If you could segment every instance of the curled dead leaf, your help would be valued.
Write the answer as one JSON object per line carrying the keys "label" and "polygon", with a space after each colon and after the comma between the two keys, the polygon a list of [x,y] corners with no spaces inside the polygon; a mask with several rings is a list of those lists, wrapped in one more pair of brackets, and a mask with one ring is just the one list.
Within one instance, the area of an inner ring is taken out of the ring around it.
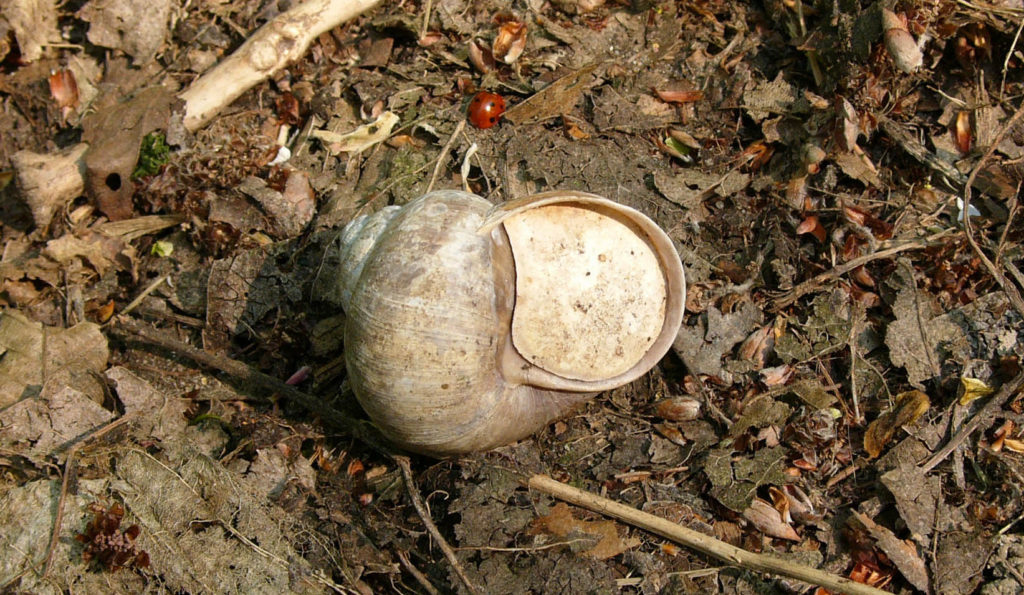
{"label": "curled dead leaf", "polygon": [[796,234],[801,235],[809,232],[819,243],[824,243],[827,237],[827,234],[825,229],[820,222],[816,215],[808,215],[805,218],[796,229]]}
{"label": "curled dead leaf", "polygon": [[799,541],[800,537],[792,527],[784,521],[778,510],[766,501],[756,497],[749,507],[743,511],[742,516],[749,521],[759,530],[769,536],[794,541]]}
{"label": "curled dead leaf", "polygon": [[490,49],[483,46],[473,39],[468,44],[468,52],[470,61],[476,70],[482,74],[486,74],[494,70],[497,65],[494,55]]}
{"label": "curled dead leaf", "polygon": [[67,69],[61,69],[52,72],[49,77],[49,84],[51,95],[61,110],[62,117],[66,119],[68,114],[79,106],[79,90],[74,73]]}
{"label": "curled dead leaf", "polygon": [[655,89],[654,92],[661,100],[670,103],[690,103],[702,100],[705,92],[697,90],[661,90]]}
{"label": "curled dead leaf", "polygon": [[992,394],[996,390],[979,379],[968,377],[961,377],[961,383],[959,389],[959,403],[961,406],[966,405],[975,400]]}
{"label": "curled dead leaf", "polygon": [[671,421],[691,421],[696,419],[700,416],[701,406],[700,401],[692,397],[683,396],[664,399],[658,402],[655,407],[656,414],[662,418]]}
{"label": "curled dead leaf", "polygon": [[908,32],[904,20],[888,9],[882,9],[882,19],[885,45],[897,68],[903,72],[909,74],[914,72],[923,65],[923,55],[912,35]]}
{"label": "curled dead leaf", "polygon": [[502,24],[492,46],[493,56],[499,60],[507,64],[511,64],[517,60],[525,49],[527,28],[525,24],[518,21],[511,20]]}
{"label": "curled dead leaf", "polygon": [[926,394],[917,390],[912,390],[897,395],[894,407],[889,411],[883,414],[869,425],[864,437],[864,448],[872,459],[879,456],[886,445],[892,438],[897,429],[916,421],[930,408],[930,400]]}
{"label": "curled dead leaf", "polygon": [[957,114],[954,126],[954,136],[957,147],[961,154],[966,155],[970,151],[972,144],[972,132],[970,120],[970,112],[961,109]]}

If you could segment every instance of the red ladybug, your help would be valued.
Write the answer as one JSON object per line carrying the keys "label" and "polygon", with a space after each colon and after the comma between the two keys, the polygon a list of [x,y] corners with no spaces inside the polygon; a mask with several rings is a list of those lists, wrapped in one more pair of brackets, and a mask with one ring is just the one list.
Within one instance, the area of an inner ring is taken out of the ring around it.
{"label": "red ladybug", "polygon": [[505,110],[505,101],[501,96],[495,93],[487,92],[480,92],[474,97],[470,103],[468,111],[468,117],[471,124],[480,129],[486,129],[495,125]]}

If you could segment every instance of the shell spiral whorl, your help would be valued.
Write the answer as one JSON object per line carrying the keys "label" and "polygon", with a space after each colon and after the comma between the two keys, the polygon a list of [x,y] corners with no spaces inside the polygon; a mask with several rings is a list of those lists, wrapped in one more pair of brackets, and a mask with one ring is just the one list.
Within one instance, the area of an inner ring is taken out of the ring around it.
{"label": "shell spiral whorl", "polygon": [[[681,321],[685,289],[681,266],[669,239],[644,215],[596,196],[579,193],[548,193],[495,207],[478,196],[451,190],[429,193],[400,208],[392,207],[352,222],[342,234],[340,297],[346,312],[345,356],[350,382],[361,405],[386,436],[407,449],[438,456],[492,448],[525,437],[598,392],[640,377],[666,353]],[[622,283],[608,283],[608,276],[630,276]]]}

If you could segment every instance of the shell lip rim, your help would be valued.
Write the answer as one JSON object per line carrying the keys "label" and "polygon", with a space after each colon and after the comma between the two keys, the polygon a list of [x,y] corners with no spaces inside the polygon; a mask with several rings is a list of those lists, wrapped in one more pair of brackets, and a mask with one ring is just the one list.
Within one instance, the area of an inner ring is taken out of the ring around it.
{"label": "shell lip rim", "polygon": [[543,388],[576,392],[599,392],[612,389],[633,381],[647,373],[668,353],[682,324],[686,300],[686,284],[684,267],[671,239],[654,221],[639,211],[606,198],[586,192],[553,190],[506,202],[491,208],[478,230],[481,235],[495,232],[506,218],[529,209],[561,203],[598,204],[624,214],[645,233],[662,267],[666,283],[665,317],[660,331],[648,350],[633,367],[615,376],[598,380],[580,380],[565,377],[536,366],[519,353],[512,342],[510,331],[501,347],[500,367],[507,381]]}

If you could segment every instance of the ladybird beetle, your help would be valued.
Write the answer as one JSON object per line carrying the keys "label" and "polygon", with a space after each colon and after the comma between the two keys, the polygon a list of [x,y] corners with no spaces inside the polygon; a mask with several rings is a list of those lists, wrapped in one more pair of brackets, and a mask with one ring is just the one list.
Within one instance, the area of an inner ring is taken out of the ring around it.
{"label": "ladybird beetle", "polygon": [[469,122],[476,127],[482,129],[486,129],[495,125],[505,110],[505,103],[503,98],[499,94],[488,92],[480,92],[474,97],[470,103],[468,111]]}

